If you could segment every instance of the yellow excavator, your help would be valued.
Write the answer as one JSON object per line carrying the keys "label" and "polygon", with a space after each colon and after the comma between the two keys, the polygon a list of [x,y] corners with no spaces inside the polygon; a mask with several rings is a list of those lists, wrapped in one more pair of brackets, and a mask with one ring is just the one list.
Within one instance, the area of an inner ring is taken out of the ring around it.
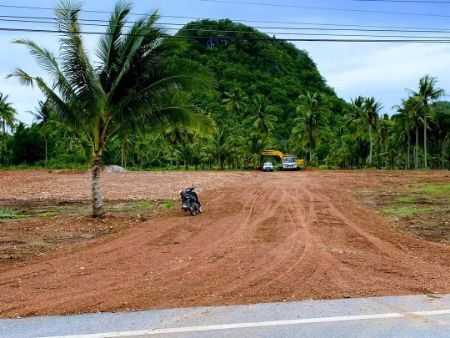
{"label": "yellow excavator", "polygon": [[282,169],[285,170],[298,170],[304,167],[304,160],[302,159],[297,159],[296,156],[292,155],[286,155],[280,151],[276,150],[263,150],[260,155],[264,157],[277,157],[281,160],[282,164]]}

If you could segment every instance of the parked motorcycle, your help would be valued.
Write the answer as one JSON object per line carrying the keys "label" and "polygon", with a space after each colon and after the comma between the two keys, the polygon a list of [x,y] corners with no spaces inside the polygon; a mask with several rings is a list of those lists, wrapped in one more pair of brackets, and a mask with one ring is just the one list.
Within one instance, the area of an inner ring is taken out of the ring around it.
{"label": "parked motorcycle", "polygon": [[189,211],[192,216],[194,216],[203,211],[197,194],[194,190],[195,190],[195,187],[191,187],[184,190],[180,192],[181,199],[182,205],[182,211],[186,212]]}

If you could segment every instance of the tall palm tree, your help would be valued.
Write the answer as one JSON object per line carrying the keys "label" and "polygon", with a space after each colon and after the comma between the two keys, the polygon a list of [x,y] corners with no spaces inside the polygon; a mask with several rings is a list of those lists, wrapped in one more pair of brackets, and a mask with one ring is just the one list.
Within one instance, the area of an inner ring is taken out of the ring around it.
{"label": "tall palm tree", "polygon": [[79,137],[89,141],[92,147],[93,158],[92,179],[92,195],[93,217],[101,216],[105,212],[100,183],[100,163],[102,155],[110,137],[122,129],[149,127],[160,121],[189,121],[194,116],[186,104],[186,92],[195,89],[207,89],[212,83],[212,76],[204,68],[193,62],[176,60],[172,57],[176,40],[172,39],[165,39],[165,33],[157,24],[158,16],[157,12],[139,19],[133,19],[133,25],[126,31],[125,25],[131,10],[131,5],[124,1],[118,1],[111,16],[105,33],[101,39],[97,52],[98,66],[94,67],[85,49],[79,19],[81,4],[67,0],[62,0],[55,10],[56,21],[61,34],[59,59],[50,51],[29,40],[17,40],[16,43],[25,45],[37,62],[47,73],[52,82],[48,83],[41,77],[31,75],[19,68],[10,75],[18,78],[22,84],[30,86],[35,85],[41,90],[52,105],[58,118],[78,132]]}
{"label": "tall palm tree", "polygon": [[261,135],[267,135],[274,127],[275,122],[277,121],[277,116],[270,114],[271,106],[267,104],[266,99],[261,95],[256,95],[253,100],[254,106],[254,111],[251,117],[250,116],[250,121],[254,130]]}
{"label": "tall palm tree", "polygon": [[437,79],[428,75],[426,75],[419,80],[419,87],[417,92],[413,92],[413,94],[417,99],[422,114],[423,130],[423,136],[424,158],[424,164],[425,168],[428,168],[427,134],[427,130],[429,129],[428,119],[432,118],[433,110],[430,104],[435,101],[441,97],[445,95],[444,89],[436,88],[437,83]]}
{"label": "tall palm tree", "polygon": [[416,140],[416,144],[414,150],[414,165],[417,170],[418,164],[418,111],[416,107],[416,100],[413,96],[406,99],[402,99],[402,104],[392,107],[397,110],[397,113],[392,116],[393,121],[395,121],[399,129],[400,135],[406,137],[407,156],[405,169],[409,169],[411,166],[410,156],[411,142],[411,133],[415,128]]}
{"label": "tall palm tree", "polygon": [[382,108],[381,104],[372,97],[370,98],[366,98],[359,96],[356,99],[352,100],[352,107],[350,117],[347,123],[353,122],[356,123],[359,133],[359,134],[368,132],[369,136],[369,153],[368,160],[370,166],[372,164],[373,152],[373,132],[376,128],[379,118],[379,114]]}
{"label": "tall palm tree", "polygon": [[36,107],[34,112],[30,112],[34,117],[35,120],[41,127],[42,134],[44,138],[45,160],[45,166],[48,167],[48,140],[49,124],[52,118],[53,113],[50,105],[47,100],[46,102],[40,100],[37,107]]}
{"label": "tall palm tree", "polygon": [[365,125],[364,106],[365,98],[361,96],[359,96],[354,99],[351,100],[351,106],[348,112],[348,117],[345,125],[347,126],[352,123],[354,123],[356,127],[356,129],[358,136],[361,136],[361,134],[365,133]]}
{"label": "tall palm tree", "polygon": [[308,150],[309,156],[309,163],[311,166],[313,155],[313,150],[320,135],[320,128],[324,125],[326,118],[327,105],[323,96],[316,92],[314,94],[307,91],[306,94],[299,95],[300,103],[297,107],[296,110],[299,115],[296,119],[296,124],[293,130],[293,134],[294,138],[304,144]]}
{"label": "tall palm tree", "polygon": [[224,128],[218,130],[217,131],[208,144],[206,149],[208,153],[214,154],[214,156],[220,169],[224,169],[225,162],[229,155],[229,150],[227,140],[228,142],[228,136]]}
{"label": "tall palm tree", "polygon": [[246,111],[247,107],[246,102],[247,98],[243,92],[239,87],[233,87],[232,91],[224,93],[225,97],[223,100],[226,106],[227,111],[231,117],[234,117],[235,121],[235,128],[238,123],[238,117],[242,116],[242,114]]}
{"label": "tall palm tree", "polygon": [[14,126],[15,120],[15,116],[16,112],[12,106],[8,101],[8,95],[3,95],[5,94],[0,93],[0,125],[2,129],[3,135],[3,162],[6,162],[7,145],[7,141],[6,132],[8,127],[12,129]]}
{"label": "tall palm tree", "polygon": [[365,99],[363,108],[367,126],[368,126],[369,138],[370,145],[369,158],[369,165],[372,165],[373,153],[373,131],[376,129],[379,118],[379,114],[382,108],[382,105],[376,101],[374,97],[370,97]]}
{"label": "tall palm tree", "polygon": [[379,120],[378,125],[378,136],[379,142],[378,146],[379,152],[379,162],[383,160],[384,158],[384,166],[387,166],[386,160],[388,153],[388,148],[389,146],[392,127],[392,122],[387,114],[384,114],[383,118]]}

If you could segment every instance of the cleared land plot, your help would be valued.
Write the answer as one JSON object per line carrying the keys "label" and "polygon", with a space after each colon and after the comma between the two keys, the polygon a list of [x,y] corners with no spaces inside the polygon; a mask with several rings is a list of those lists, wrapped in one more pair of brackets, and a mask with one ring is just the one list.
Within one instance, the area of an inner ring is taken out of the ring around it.
{"label": "cleared land plot", "polygon": [[231,181],[237,181],[252,177],[253,173],[187,172],[166,172],[162,173],[146,172],[119,174],[104,174],[102,180],[108,213],[103,219],[94,219],[90,216],[90,174],[86,172],[62,171],[33,171],[0,171],[0,267],[10,266],[34,259],[60,247],[80,243],[84,244],[95,239],[118,232],[149,220],[161,212],[178,204],[178,191],[194,184],[202,191],[222,186]]}
{"label": "cleared land plot", "polygon": [[397,177],[397,182],[392,185],[383,185],[367,189],[357,191],[355,195],[378,210],[382,214],[390,218],[390,224],[399,229],[430,241],[446,243],[450,243],[450,174],[444,175],[443,180],[437,179],[439,176],[433,176],[427,177],[417,176],[412,179],[407,180]]}
{"label": "cleared land plot", "polygon": [[[445,292],[450,292],[450,246],[446,243],[431,243],[396,227],[378,208],[377,197],[385,191],[396,192],[414,185],[449,183],[450,178],[447,172],[337,172],[307,171],[279,173],[196,173],[201,177],[213,176],[201,194],[206,213],[196,217],[187,216],[175,208],[156,213],[146,221],[137,223],[116,233],[77,244],[70,245],[18,265],[7,265],[0,269],[0,315],[7,316],[164,308],[182,306],[248,303],[302,299]],[[119,196],[126,188],[129,199],[149,199],[149,195],[141,195],[144,174],[131,174],[122,177],[128,185],[115,192],[115,182],[105,183],[106,196]],[[89,177],[80,178],[75,175],[39,173],[51,181],[58,181],[58,175],[68,175],[66,184],[60,186],[61,191],[52,190],[64,200],[69,193],[65,190],[78,188]],[[156,186],[165,193],[164,182],[174,182],[174,174],[152,174]],[[31,189],[26,182],[22,183],[16,177],[17,191]],[[30,200],[41,188],[36,185],[29,193]],[[153,199],[169,198],[174,195],[162,195]],[[173,186],[175,196],[180,188]],[[15,199],[10,192],[9,201]],[[67,182],[75,182],[72,188]],[[92,223],[93,230],[98,224]]]}

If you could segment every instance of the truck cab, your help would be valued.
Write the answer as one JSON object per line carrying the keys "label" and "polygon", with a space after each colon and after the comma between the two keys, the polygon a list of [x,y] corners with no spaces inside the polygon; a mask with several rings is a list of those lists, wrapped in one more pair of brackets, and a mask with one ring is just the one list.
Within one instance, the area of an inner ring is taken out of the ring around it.
{"label": "truck cab", "polygon": [[282,160],[282,166],[283,170],[297,170],[298,168],[295,156],[285,156]]}

